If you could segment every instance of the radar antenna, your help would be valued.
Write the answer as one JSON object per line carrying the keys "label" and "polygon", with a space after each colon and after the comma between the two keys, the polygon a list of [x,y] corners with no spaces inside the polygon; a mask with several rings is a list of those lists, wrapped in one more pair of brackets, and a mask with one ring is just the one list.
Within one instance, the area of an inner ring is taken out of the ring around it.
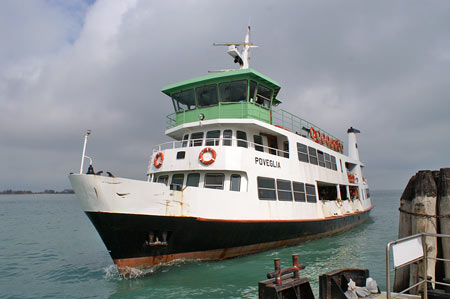
{"label": "radar antenna", "polygon": [[[220,43],[213,43],[214,46],[228,46],[228,48],[227,53],[234,58],[234,63],[239,63],[240,67],[240,69],[248,69],[249,67],[250,55],[250,48],[257,47],[257,46],[252,45],[254,44],[250,42],[250,34],[251,28],[249,24],[247,32],[245,36],[245,41],[242,43],[228,43],[224,42]],[[238,48],[239,46],[243,46],[242,54]]]}

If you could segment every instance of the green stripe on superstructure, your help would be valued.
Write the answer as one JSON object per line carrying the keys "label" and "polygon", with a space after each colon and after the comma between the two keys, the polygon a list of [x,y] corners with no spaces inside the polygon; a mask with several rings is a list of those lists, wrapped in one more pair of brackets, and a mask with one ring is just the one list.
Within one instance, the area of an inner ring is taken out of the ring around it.
{"label": "green stripe on superstructure", "polygon": [[226,81],[242,79],[253,79],[274,90],[273,98],[277,95],[281,87],[279,83],[252,69],[239,69],[237,70],[228,71],[217,73],[215,73],[200,77],[191,79],[176,83],[165,86],[162,90],[163,93],[170,96],[174,93],[177,92],[195,87],[205,85]]}

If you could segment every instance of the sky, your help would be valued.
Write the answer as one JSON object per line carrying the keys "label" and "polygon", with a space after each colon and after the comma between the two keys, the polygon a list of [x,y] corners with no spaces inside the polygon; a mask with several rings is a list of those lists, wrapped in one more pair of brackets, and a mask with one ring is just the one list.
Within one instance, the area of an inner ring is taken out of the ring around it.
{"label": "sky", "polygon": [[40,191],[46,189],[62,190],[71,187],[67,177],[69,173],[79,171],[84,135],[87,129],[91,129],[86,154],[93,158],[95,170],[110,171],[117,176],[144,180],[153,146],[170,140],[164,133],[167,123],[167,116],[173,112],[172,102],[160,91],[165,85],[208,74],[208,70],[237,68],[223,47],[212,47],[213,42],[242,42],[249,22],[252,27],[252,41],[259,46],[251,51],[251,67],[280,83],[282,87],[278,97],[284,102],[280,107],[317,125],[347,142],[346,130],[351,126],[359,129],[358,144],[361,159],[365,165],[364,174],[372,189],[404,189],[410,177],[422,169],[437,169],[450,166],[450,1],[388,0],[372,1],[350,0],[213,1],[203,0],[171,1],[117,0],[80,1],[70,0],[4,0],[0,5],[0,190],[13,189]]}

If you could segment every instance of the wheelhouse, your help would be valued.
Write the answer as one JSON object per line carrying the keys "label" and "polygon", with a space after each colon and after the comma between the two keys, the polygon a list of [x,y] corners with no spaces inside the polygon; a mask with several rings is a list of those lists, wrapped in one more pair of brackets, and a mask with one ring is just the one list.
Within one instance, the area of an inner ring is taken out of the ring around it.
{"label": "wheelhouse", "polygon": [[161,91],[172,98],[175,113],[168,116],[169,120],[169,128],[187,123],[203,120],[208,120],[222,118],[251,118],[260,120],[271,124],[271,112],[272,108],[282,102],[276,98],[281,86],[276,82],[252,69],[240,69],[209,75],[167,86]]}

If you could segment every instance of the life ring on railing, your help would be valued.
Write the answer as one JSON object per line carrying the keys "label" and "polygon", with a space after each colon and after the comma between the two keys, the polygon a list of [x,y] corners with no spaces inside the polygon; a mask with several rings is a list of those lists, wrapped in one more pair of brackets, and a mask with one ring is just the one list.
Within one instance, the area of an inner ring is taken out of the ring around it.
{"label": "life ring on railing", "polygon": [[158,152],[155,157],[154,161],[154,165],[156,168],[160,168],[162,165],[164,160],[164,156],[162,152]]}
{"label": "life ring on railing", "polygon": [[310,136],[312,140],[316,140],[317,139],[317,135],[316,132],[313,127],[311,127],[309,132],[310,134]]}
{"label": "life ring on railing", "polygon": [[[214,163],[215,160],[217,156],[216,152],[213,148],[207,147],[200,152],[199,157],[200,162],[205,165],[209,165],[213,163]],[[210,154],[211,152],[211,159],[207,160],[204,159],[204,154],[209,152]]]}

